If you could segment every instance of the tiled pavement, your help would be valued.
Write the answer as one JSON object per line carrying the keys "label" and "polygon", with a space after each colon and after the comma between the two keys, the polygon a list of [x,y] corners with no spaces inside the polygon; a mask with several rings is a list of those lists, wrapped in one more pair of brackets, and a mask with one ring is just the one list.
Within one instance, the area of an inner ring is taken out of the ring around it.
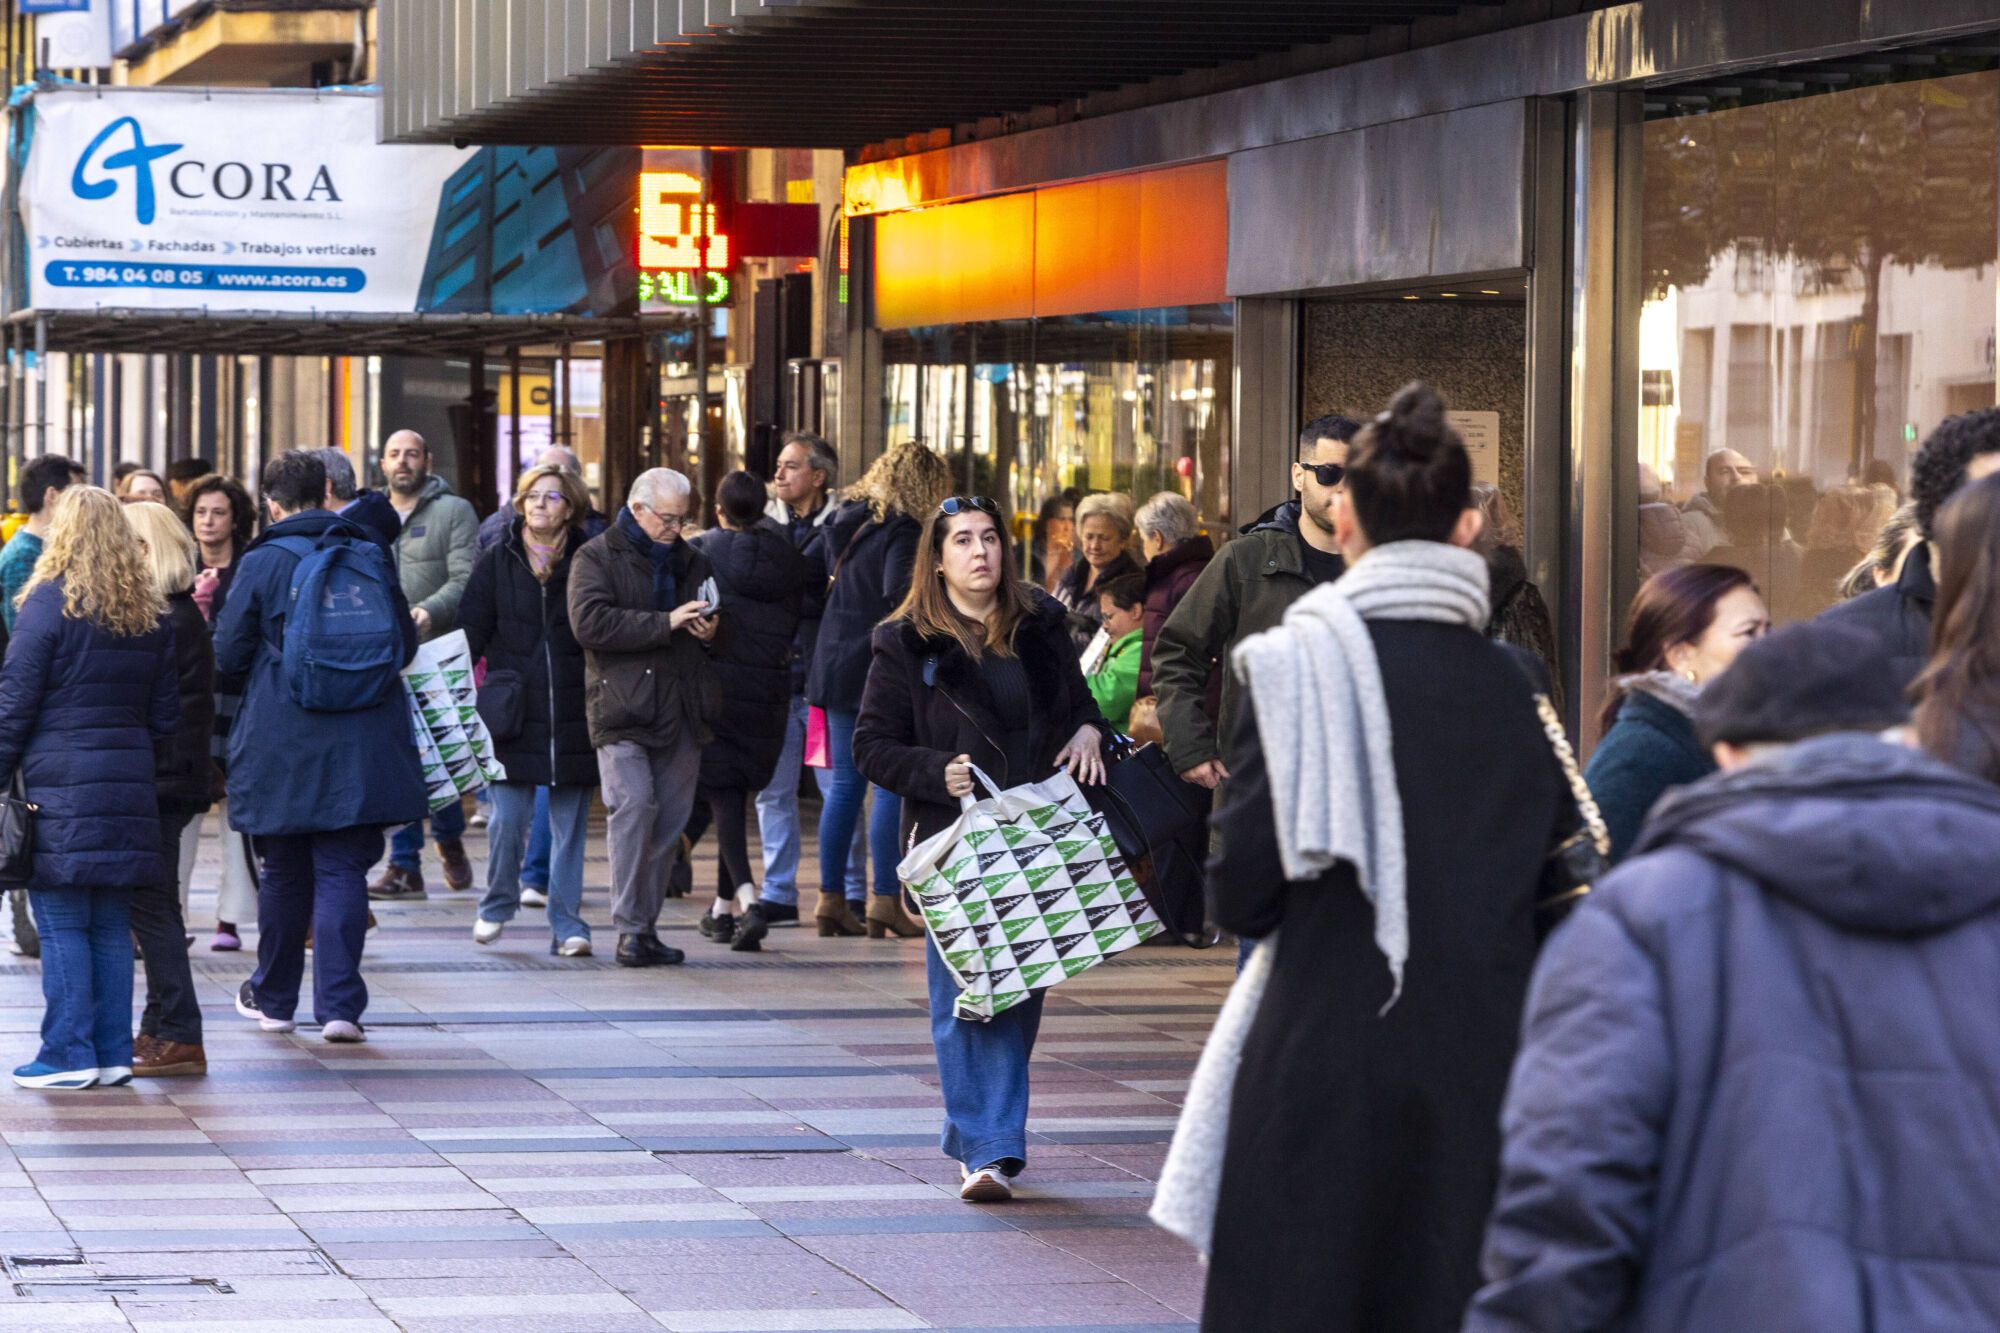
{"label": "tiled pavement", "polygon": [[[936,1151],[940,1109],[927,1033],[918,942],[817,939],[810,930],[774,930],[761,956],[733,954],[697,937],[694,906],[670,902],[662,936],[689,951],[687,966],[645,971],[546,956],[546,926],[525,917],[488,949],[469,940],[474,895],[434,893],[429,903],[382,906],[367,956],[369,1044],[330,1048],[309,1028],[287,1037],[260,1034],[229,1007],[251,960],[206,952],[216,860],[205,842],[191,912],[211,1074],[78,1094],[0,1092],[0,1329],[562,1330],[873,1330],[1186,1329],[1200,1310],[1201,1270],[1190,1252],[1146,1223],[1145,1209],[1192,1063],[1229,977],[1233,951],[1147,947],[1055,990],[1033,1068],[1032,1160],[1015,1203],[977,1209],[955,1200],[955,1168]],[[31,1059],[41,1005],[36,965],[0,955],[0,1056]],[[593,839],[585,914],[610,948],[601,831]]]}

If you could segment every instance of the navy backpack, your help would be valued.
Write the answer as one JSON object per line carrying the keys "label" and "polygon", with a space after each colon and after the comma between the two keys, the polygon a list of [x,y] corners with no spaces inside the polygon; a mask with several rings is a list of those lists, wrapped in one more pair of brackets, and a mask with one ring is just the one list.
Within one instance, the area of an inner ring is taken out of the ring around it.
{"label": "navy backpack", "polygon": [[283,537],[273,543],[300,556],[292,573],[283,630],[281,674],[295,701],[306,710],[321,712],[354,712],[376,705],[399,681],[403,652],[403,628],[397,617],[396,574],[386,553],[374,542],[331,531],[319,538]]}

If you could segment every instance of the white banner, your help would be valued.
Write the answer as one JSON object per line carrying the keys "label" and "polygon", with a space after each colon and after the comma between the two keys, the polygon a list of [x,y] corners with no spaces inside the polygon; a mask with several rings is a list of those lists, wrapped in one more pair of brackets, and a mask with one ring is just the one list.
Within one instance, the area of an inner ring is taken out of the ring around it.
{"label": "white banner", "polygon": [[445,181],[469,156],[449,147],[379,145],[376,94],[259,90],[169,91],[103,88],[37,91],[21,205],[30,265],[29,305],[43,311],[109,308],[375,312],[415,311]]}

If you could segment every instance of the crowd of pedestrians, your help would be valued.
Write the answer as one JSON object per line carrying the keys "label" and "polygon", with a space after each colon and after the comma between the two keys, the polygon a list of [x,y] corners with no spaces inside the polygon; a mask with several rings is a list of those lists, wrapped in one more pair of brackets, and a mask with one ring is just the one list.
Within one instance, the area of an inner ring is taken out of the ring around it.
{"label": "crowd of pedestrians", "polygon": [[[2000,1099],[2000,1034],[1984,1002],[2000,977],[2000,408],[1947,419],[1914,456],[1907,496],[1877,467],[1823,492],[1768,478],[1728,449],[1709,458],[1703,493],[1677,508],[1641,478],[1640,571],[1587,765],[1563,725],[1563,655],[1498,489],[1480,485],[1439,394],[1412,384],[1374,416],[1320,416],[1301,431],[1287,501],[1217,548],[1186,496],[1057,495],[1020,532],[992,498],[956,493],[949,462],[917,441],[888,447],[848,486],[824,440],[785,436],[770,480],[734,471],[705,497],[676,469],[642,471],[610,515],[597,512],[573,452],[548,449],[483,524],[410,430],[388,437],[377,491],[336,448],[279,453],[249,490],[197,460],[94,487],[69,459],[37,458],[19,476],[25,523],[0,552],[0,773],[34,809],[22,937],[38,939],[47,1012],[22,1086],[68,1090],[207,1070],[184,907],[203,825],[216,827],[223,867],[211,949],[230,951],[256,926],[257,964],[234,1007],[270,1033],[299,1025],[306,949],[314,950],[311,1018],[327,1042],[363,1042],[370,902],[421,899],[427,830],[451,892],[481,885],[471,937],[488,946],[534,906],[560,959],[593,955],[582,873],[592,803],[605,808],[616,964],[643,969],[685,960],[659,933],[665,899],[692,891],[691,851],[712,835],[718,878],[701,892],[700,946],[752,951],[801,918],[800,879],[816,877],[818,935],[918,938],[897,865],[978,797],[1065,771],[1093,792],[1146,741],[1178,794],[1213,804],[1208,909],[1242,944],[1242,969],[1196,1071],[1154,1215],[1207,1254],[1209,1330],[2000,1327],[2000,1196],[1988,1108]],[[1044,992],[979,1021],[954,1016],[961,982],[932,938],[925,965],[949,1156],[968,1202],[1005,1201],[1028,1160],[1029,1074]],[[465,849],[465,806],[429,795],[400,674],[425,643],[458,630],[480,674],[477,709],[505,775],[482,792],[484,880]],[[817,868],[802,865],[800,780],[809,767],[821,792]],[[147,990],[132,1024],[135,948]]]}

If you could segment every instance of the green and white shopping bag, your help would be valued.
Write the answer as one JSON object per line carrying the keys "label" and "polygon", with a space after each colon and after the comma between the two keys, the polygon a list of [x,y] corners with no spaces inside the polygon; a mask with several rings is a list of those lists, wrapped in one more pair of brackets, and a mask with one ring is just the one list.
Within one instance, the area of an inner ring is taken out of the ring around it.
{"label": "green and white shopping bag", "polygon": [[992,796],[963,798],[958,820],[911,850],[898,865],[898,876],[917,902],[928,931],[961,990],[953,1010],[958,1018],[985,1021],[1025,1000],[1033,992],[1074,976],[1159,932],[1163,928],[1120,855],[1101,814],[1091,808],[1069,773],[1002,791],[976,767],[973,775]]}

